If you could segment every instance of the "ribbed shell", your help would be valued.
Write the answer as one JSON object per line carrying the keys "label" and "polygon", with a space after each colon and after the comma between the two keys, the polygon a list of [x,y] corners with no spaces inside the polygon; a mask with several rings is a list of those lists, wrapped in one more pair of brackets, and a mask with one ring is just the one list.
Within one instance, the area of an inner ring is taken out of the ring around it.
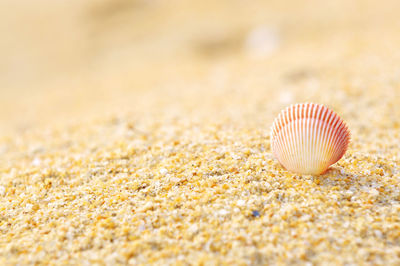
{"label": "ribbed shell", "polygon": [[338,161],[346,152],[350,139],[350,133],[344,121],[334,112],[322,104],[306,103],[293,105],[283,110],[275,120],[272,127],[271,138],[271,144],[273,153],[278,160],[286,169],[296,173],[305,174],[320,174],[326,171],[330,166]]}

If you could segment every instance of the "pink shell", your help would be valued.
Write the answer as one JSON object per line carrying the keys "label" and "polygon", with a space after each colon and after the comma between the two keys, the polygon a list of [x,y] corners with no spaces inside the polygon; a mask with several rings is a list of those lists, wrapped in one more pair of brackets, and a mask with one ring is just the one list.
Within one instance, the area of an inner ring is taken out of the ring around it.
{"label": "pink shell", "polygon": [[330,166],[338,161],[346,152],[350,139],[350,133],[344,121],[333,111],[321,104],[307,103],[293,105],[283,110],[275,120],[272,126],[271,139],[271,145],[274,155],[281,164],[288,170],[296,173],[305,174],[320,174],[325,172]]}

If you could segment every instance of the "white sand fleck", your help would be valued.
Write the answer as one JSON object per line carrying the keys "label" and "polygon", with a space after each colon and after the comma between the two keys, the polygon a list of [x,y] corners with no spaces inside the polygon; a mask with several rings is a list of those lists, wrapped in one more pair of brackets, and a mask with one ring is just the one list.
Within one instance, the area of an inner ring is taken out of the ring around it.
{"label": "white sand fleck", "polygon": [[218,211],[218,214],[221,216],[225,216],[229,214],[230,212],[228,210],[222,209]]}
{"label": "white sand fleck", "polygon": [[165,168],[161,168],[159,172],[160,174],[164,176],[164,175],[168,174],[168,170]]}
{"label": "white sand fleck", "polygon": [[246,202],[247,201],[241,199],[237,201],[236,205],[240,207],[245,206]]}

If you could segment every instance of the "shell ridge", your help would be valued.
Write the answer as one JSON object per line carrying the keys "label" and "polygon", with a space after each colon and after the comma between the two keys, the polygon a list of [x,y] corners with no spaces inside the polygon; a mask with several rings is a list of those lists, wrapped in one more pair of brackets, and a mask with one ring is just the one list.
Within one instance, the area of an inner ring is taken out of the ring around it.
{"label": "shell ridge", "polygon": [[296,138],[297,134],[295,122],[297,121],[296,117],[295,108],[292,108],[290,111],[291,124],[293,124],[293,126],[291,126],[292,131],[291,138],[291,143],[292,149],[294,156],[291,156],[291,163],[293,167],[297,167],[294,165],[296,164],[296,160],[295,160],[297,152],[297,143]]}
{"label": "shell ridge", "polygon": [[337,148],[336,149],[334,155],[333,154],[331,162],[332,164],[337,162],[342,156],[339,155],[341,154],[343,149]]}
{"label": "shell ridge", "polygon": [[312,118],[310,119],[305,119],[306,123],[306,128],[308,133],[307,136],[307,152],[308,162],[313,162],[312,159],[313,154],[312,153],[312,128],[313,120]]}
{"label": "shell ridge", "polygon": [[308,154],[308,158],[311,163],[312,157],[312,128],[313,120],[311,116],[312,112],[312,104],[309,103],[308,105],[307,116],[312,119],[306,119],[307,123],[306,122],[307,134],[307,138],[308,146],[307,144],[308,150],[307,149]]}
{"label": "shell ridge", "polygon": [[348,147],[348,135],[345,133],[343,136],[343,138],[341,142],[341,145],[343,145],[343,147],[340,151],[339,156],[338,154],[337,161],[338,161],[343,157]]}
{"label": "shell ridge", "polygon": [[[315,117],[314,132],[314,149],[319,150],[319,133],[318,135],[319,129],[319,125],[321,124],[318,118],[320,106],[316,104],[315,107],[313,116]],[[314,162],[314,167],[316,167],[317,163],[318,162]],[[318,156],[318,161],[320,160],[320,156]]]}
{"label": "shell ridge", "polygon": [[335,147],[337,148],[337,152],[335,160],[337,161],[343,156],[342,151],[344,149],[340,147],[343,147],[344,141],[346,138],[346,133],[343,129],[343,121],[341,121],[340,128],[339,136],[336,142],[335,143]]}
{"label": "shell ridge", "polygon": [[[322,108],[321,111],[321,118],[322,116],[321,120],[320,118],[321,124],[322,127],[322,122],[326,121],[325,120],[325,118],[327,114],[327,110],[326,108]],[[325,127],[321,129],[322,131],[321,139],[321,143],[322,145],[322,141],[325,140],[326,127]]]}
{"label": "shell ridge", "polygon": [[[296,139],[297,139],[296,141],[297,153],[303,153],[301,144],[300,134],[297,134]],[[302,128],[302,119],[298,119],[296,122],[297,126],[297,132],[301,132]],[[297,168],[299,168],[299,170],[302,166],[302,162],[303,161],[299,160],[297,162]]]}
{"label": "shell ridge", "polygon": [[347,135],[343,132],[343,128],[344,122],[336,113],[332,112],[334,117],[334,119],[332,122],[333,126],[331,130],[332,130],[332,134],[331,132],[332,137],[329,142],[329,146],[332,147],[332,156],[330,162],[332,164],[337,162],[344,154],[347,148],[345,145],[343,147],[343,142],[347,137]]}
{"label": "shell ridge", "polygon": [[333,130],[331,134],[330,144],[332,148],[335,148],[335,145],[338,137],[340,133],[340,118],[335,114],[333,115],[335,116],[334,119],[335,121]]}
{"label": "shell ridge", "polygon": [[337,142],[340,142],[340,137],[336,138],[335,142],[333,142],[332,147],[332,154],[330,162],[331,163],[333,164],[334,163],[337,161],[338,154],[340,153],[340,148],[337,144]]}
{"label": "shell ridge", "polygon": [[335,163],[341,159],[345,153],[348,147],[349,139],[349,135],[347,131],[343,131],[341,137],[341,139],[337,147],[342,147],[342,149],[338,149],[338,153],[337,154],[334,162],[332,163]]}
{"label": "shell ridge", "polygon": [[[322,151],[322,147],[323,127],[324,123],[322,119],[321,119],[322,117],[325,113],[325,109],[322,105],[318,105],[318,110],[317,119],[318,123],[317,134],[318,135],[317,142],[317,149],[320,151]],[[319,162],[323,161],[323,155],[321,152],[318,157]]]}
{"label": "shell ridge", "polygon": [[[318,151],[323,151],[324,146],[323,145],[325,141],[327,132],[327,128],[323,119],[326,115],[326,108],[323,108],[325,107],[321,105],[317,105],[321,108],[318,109],[317,121],[318,125],[318,137],[316,149]],[[325,158],[326,155],[324,153],[320,152],[315,163],[317,166],[315,167],[317,167],[322,163],[324,162]]]}
{"label": "shell ridge", "polygon": [[[306,121],[308,120],[304,119],[299,120],[301,121],[301,132],[304,134],[306,130]],[[303,169],[305,167],[305,163],[308,158],[305,158],[305,156],[299,156],[301,159],[301,165]],[[307,145],[304,145],[304,143],[301,144],[303,144],[302,147],[302,153],[300,154],[307,155]],[[303,142],[304,140],[304,136],[302,140]]]}
{"label": "shell ridge", "polygon": [[334,114],[332,110],[329,110],[328,118],[328,122],[326,123],[330,126],[327,129],[327,146],[329,150],[330,155],[332,152],[331,143],[332,145],[332,139],[334,135],[334,130],[335,118]]}
{"label": "shell ridge", "polygon": [[[329,109],[325,108],[324,109],[324,120],[321,120],[326,123],[326,124],[323,129],[322,142],[324,144],[326,144],[328,140],[329,129]],[[328,121],[326,121],[327,119]],[[322,150],[322,147],[321,148]]]}
{"label": "shell ridge", "polygon": [[[289,123],[288,122],[285,126],[285,129],[287,133],[288,142],[287,140],[288,147],[287,152],[288,150],[287,154],[289,157],[290,164],[294,163],[293,162],[292,156],[290,155],[290,151],[293,150],[292,144],[293,146],[292,133],[292,129],[289,125],[291,124]],[[289,118],[290,109],[289,111],[285,113],[285,117],[286,121],[290,121]]]}
{"label": "shell ridge", "polygon": [[[312,147],[314,151],[317,147],[317,140],[318,136],[317,131],[317,126],[319,122],[318,120],[314,118],[313,120],[312,141]],[[318,106],[317,105],[313,105],[313,117],[317,117],[316,116],[318,110]],[[317,163],[315,160],[313,165],[315,168]]]}
{"label": "shell ridge", "polygon": [[[298,132],[299,132],[299,118],[298,120],[299,113],[298,106],[295,107],[297,108],[293,108],[292,111],[294,113],[294,117],[296,118],[294,125],[295,131]],[[295,143],[295,151],[297,152],[299,149],[299,134],[296,134],[294,141]],[[300,166],[299,162],[297,161],[296,161],[294,166],[297,168],[301,167]]]}

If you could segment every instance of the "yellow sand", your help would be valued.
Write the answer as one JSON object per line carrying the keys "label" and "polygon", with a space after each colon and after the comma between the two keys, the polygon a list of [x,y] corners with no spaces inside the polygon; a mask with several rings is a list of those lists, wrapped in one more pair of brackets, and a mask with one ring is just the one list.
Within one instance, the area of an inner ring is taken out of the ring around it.
{"label": "yellow sand", "polygon": [[[400,25],[398,17],[399,1],[213,1],[125,1],[121,0],[61,1],[42,0],[20,4],[10,0],[4,0],[0,9],[0,20],[3,30],[0,70],[0,264],[145,264],[242,265],[301,264],[346,265],[369,264],[400,265]],[[285,171],[272,156],[269,139],[270,127],[275,116],[288,104],[307,101],[323,103],[335,110],[347,123],[352,134],[352,140],[346,156],[322,176],[301,176]]]}

